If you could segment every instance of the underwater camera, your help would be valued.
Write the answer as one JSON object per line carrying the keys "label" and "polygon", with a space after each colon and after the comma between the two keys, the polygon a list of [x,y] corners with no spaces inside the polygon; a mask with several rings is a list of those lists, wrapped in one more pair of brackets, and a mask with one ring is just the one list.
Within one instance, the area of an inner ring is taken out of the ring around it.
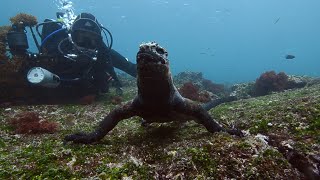
{"label": "underwater camera", "polygon": [[31,68],[27,74],[27,79],[31,84],[43,86],[43,87],[54,88],[60,85],[60,80],[59,76],[58,76],[43,68],[39,67],[33,67],[35,68]]}
{"label": "underwater camera", "polygon": [[29,47],[28,43],[27,36],[24,24],[13,24],[11,29],[7,34],[7,39],[8,45],[11,51],[13,52],[20,53],[18,52],[24,53]]}

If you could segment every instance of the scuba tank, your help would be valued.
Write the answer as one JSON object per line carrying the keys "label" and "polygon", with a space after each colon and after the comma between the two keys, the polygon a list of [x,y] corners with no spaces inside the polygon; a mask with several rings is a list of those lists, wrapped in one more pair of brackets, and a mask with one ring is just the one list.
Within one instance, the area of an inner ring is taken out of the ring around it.
{"label": "scuba tank", "polygon": [[[38,33],[41,38],[41,41],[40,52],[45,54],[52,55],[54,56],[59,54],[60,53],[58,49],[59,43],[68,37],[67,29],[63,27],[63,23],[49,19],[45,19],[44,23],[38,24],[36,28],[37,28]],[[38,30],[39,26],[42,26],[42,29],[40,34]]]}

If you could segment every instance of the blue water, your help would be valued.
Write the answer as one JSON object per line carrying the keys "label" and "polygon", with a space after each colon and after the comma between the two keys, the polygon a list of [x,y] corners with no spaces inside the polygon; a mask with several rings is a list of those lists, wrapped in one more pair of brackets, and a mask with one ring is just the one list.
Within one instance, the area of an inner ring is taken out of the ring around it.
{"label": "blue water", "polygon": [[[320,0],[314,0],[199,0],[72,0],[76,13],[89,12],[95,15],[102,24],[112,32],[114,39],[114,48],[133,62],[140,43],[148,41],[156,41],[169,50],[170,64],[174,75],[182,71],[192,71],[203,72],[204,77],[220,83],[227,82],[231,83],[251,81],[256,79],[261,73],[271,70],[278,72],[283,71],[289,74],[316,76],[320,76]],[[8,25],[10,17],[22,12],[36,16],[40,22],[47,18],[55,18],[55,14],[58,10],[56,3],[52,0],[1,0],[1,16],[0,25]],[[292,54],[297,57],[292,60],[287,60],[283,57],[287,54]],[[31,50],[35,50],[35,46],[30,39]]]}

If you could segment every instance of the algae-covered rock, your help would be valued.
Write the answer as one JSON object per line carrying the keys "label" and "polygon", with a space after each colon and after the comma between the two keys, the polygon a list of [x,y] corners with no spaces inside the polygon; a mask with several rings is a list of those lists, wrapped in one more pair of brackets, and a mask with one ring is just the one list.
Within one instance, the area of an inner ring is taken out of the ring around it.
{"label": "algae-covered rock", "polygon": [[[91,145],[63,145],[62,140],[65,135],[78,130],[91,131],[95,126],[115,105],[104,102],[106,99],[87,105],[47,105],[11,107],[10,109],[0,108],[0,134],[3,138],[0,147],[0,176],[4,178],[25,178],[30,179],[38,177],[45,178],[78,179],[85,178],[112,178],[119,179],[123,178],[142,179],[271,179],[307,179],[312,177],[305,173],[312,172],[317,173],[319,169],[320,139],[320,120],[320,84],[260,97],[244,99],[230,103],[223,104],[211,110],[210,114],[219,122],[227,126],[233,125],[245,130],[248,134],[243,138],[237,138],[224,133],[218,133],[212,134],[198,124],[190,122],[180,126],[171,123],[161,124],[153,124],[147,128],[142,127],[140,119],[134,118],[122,121],[100,143]],[[15,135],[8,125],[8,119],[23,111],[37,111],[43,118],[61,123],[61,130],[55,134],[43,135]],[[72,169],[68,166],[72,161]]]}
{"label": "algae-covered rock", "polygon": [[250,82],[252,83],[244,83],[236,84],[231,87],[231,91],[230,95],[233,96],[237,97],[237,99],[246,99],[251,97],[252,91],[254,87],[254,82]]}
{"label": "algae-covered rock", "polygon": [[202,87],[203,75],[201,72],[195,72],[185,71],[187,72],[182,72],[173,77],[174,81],[175,84],[179,87],[183,85],[185,83],[190,82],[199,87]]}
{"label": "algae-covered rock", "polygon": [[306,85],[311,81],[312,81],[313,78],[306,76],[289,75],[288,76],[288,80],[287,89],[300,88],[304,87]]}
{"label": "algae-covered rock", "polygon": [[307,86],[311,86],[315,85],[320,84],[320,78],[314,78],[308,82]]}
{"label": "algae-covered rock", "polygon": [[35,16],[24,13],[20,13],[15,16],[10,18],[11,23],[14,24],[19,25],[17,24],[22,24],[26,26],[33,26],[37,24],[38,22],[37,23],[37,18]]}

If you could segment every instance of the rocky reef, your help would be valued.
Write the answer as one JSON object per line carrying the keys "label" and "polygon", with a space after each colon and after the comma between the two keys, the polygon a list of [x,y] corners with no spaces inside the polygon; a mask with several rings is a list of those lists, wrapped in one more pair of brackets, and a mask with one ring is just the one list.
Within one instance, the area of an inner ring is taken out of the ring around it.
{"label": "rocky reef", "polygon": [[211,98],[209,93],[205,91],[200,93],[199,90],[200,89],[191,82],[186,82],[188,83],[184,83],[179,89],[179,92],[182,96],[192,100],[194,101],[203,102],[208,102],[212,99]]}
{"label": "rocky reef", "polygon": [[283,72],[276,74],[275,71],[270,71],[263,73],[256,81],[254,85],[254,89],[252,93],[256,96],[260,96],[265,95],[271,92],[279,92],[284,90],[287,88],[288,80],[288,76]]}
{"label": "rocky reef", "polygon": [[181,72],[173,77],[175,85],[180,89],[181,90],[179,90],[182,95],[183,96],[193,100],[196,101],[202,102],[206,102],[219,97],[223,97],[229,94],[230,93],[230,89],[225,86],[226,85],[222,84],[215,83],[210,80],[204,78],[202,73],[200,72],[192,72],[188,71],[186,72]]}
{"label": "rocky reef", "polygon": [[176,86],[179,87],[183,85],[185,83],[190,82],[198,87],[202,88],[203,75],[201,72],[197,72],[185,71],[186,72],[181,72],[174,76],[173,79]]}
{"label": "rocky reef", "polygon": [[[0,108],[0,177],[7,178],[31,178],[68,179],[72,178],[109,179],[219,179],[310,179],[319,177],[320,135],[320,84],[315,84],[311,86],[274,93],[264,96],[244,99],[220,105],[210,111],[210,115],[223,125],[239,127],[246,132],[246,136],[242,138],[233,137],[225,133],[208,133],[206,129],[195,123],[189,122],[181,126],[172,123],[158,124],[153,124],[146,129],[142,127],[139,118],[132,118],[121,122],[99,144],[85,145],[63,144],[62,140],[64,136],[78,130],[90,131],[115,105],[110,101],[113,92],[104,99],[98,99],[95,103],[84,105],[53,105],[19,106],[8,108]],[[30,135],[19,134],[10,122],[12,118],[18,117],[19,113],[35,112],[43,119],[59,124],[60,129],[52,134]],[[124,91],[123,101],[129,100],[134,96],[133,87],[125,86]]]}
{"label": "rocky reef", "polygon": [[230,94],[237,97],[237,99],[246,99],[246,98],[262,96],[267,95],[273,93],[281,92],[287,90],[299,88],[302,88],[306,86],[311,86],[317,84],[319,84],[319,78],[306,76],[290,75],[288,75],[283,72],[276,74],[275,71],[268,71],[263,73],[262,73],[259,78],[255,79],[257,80],[253,82],[241,83],[232,85],[230,90],[231,92]]}

